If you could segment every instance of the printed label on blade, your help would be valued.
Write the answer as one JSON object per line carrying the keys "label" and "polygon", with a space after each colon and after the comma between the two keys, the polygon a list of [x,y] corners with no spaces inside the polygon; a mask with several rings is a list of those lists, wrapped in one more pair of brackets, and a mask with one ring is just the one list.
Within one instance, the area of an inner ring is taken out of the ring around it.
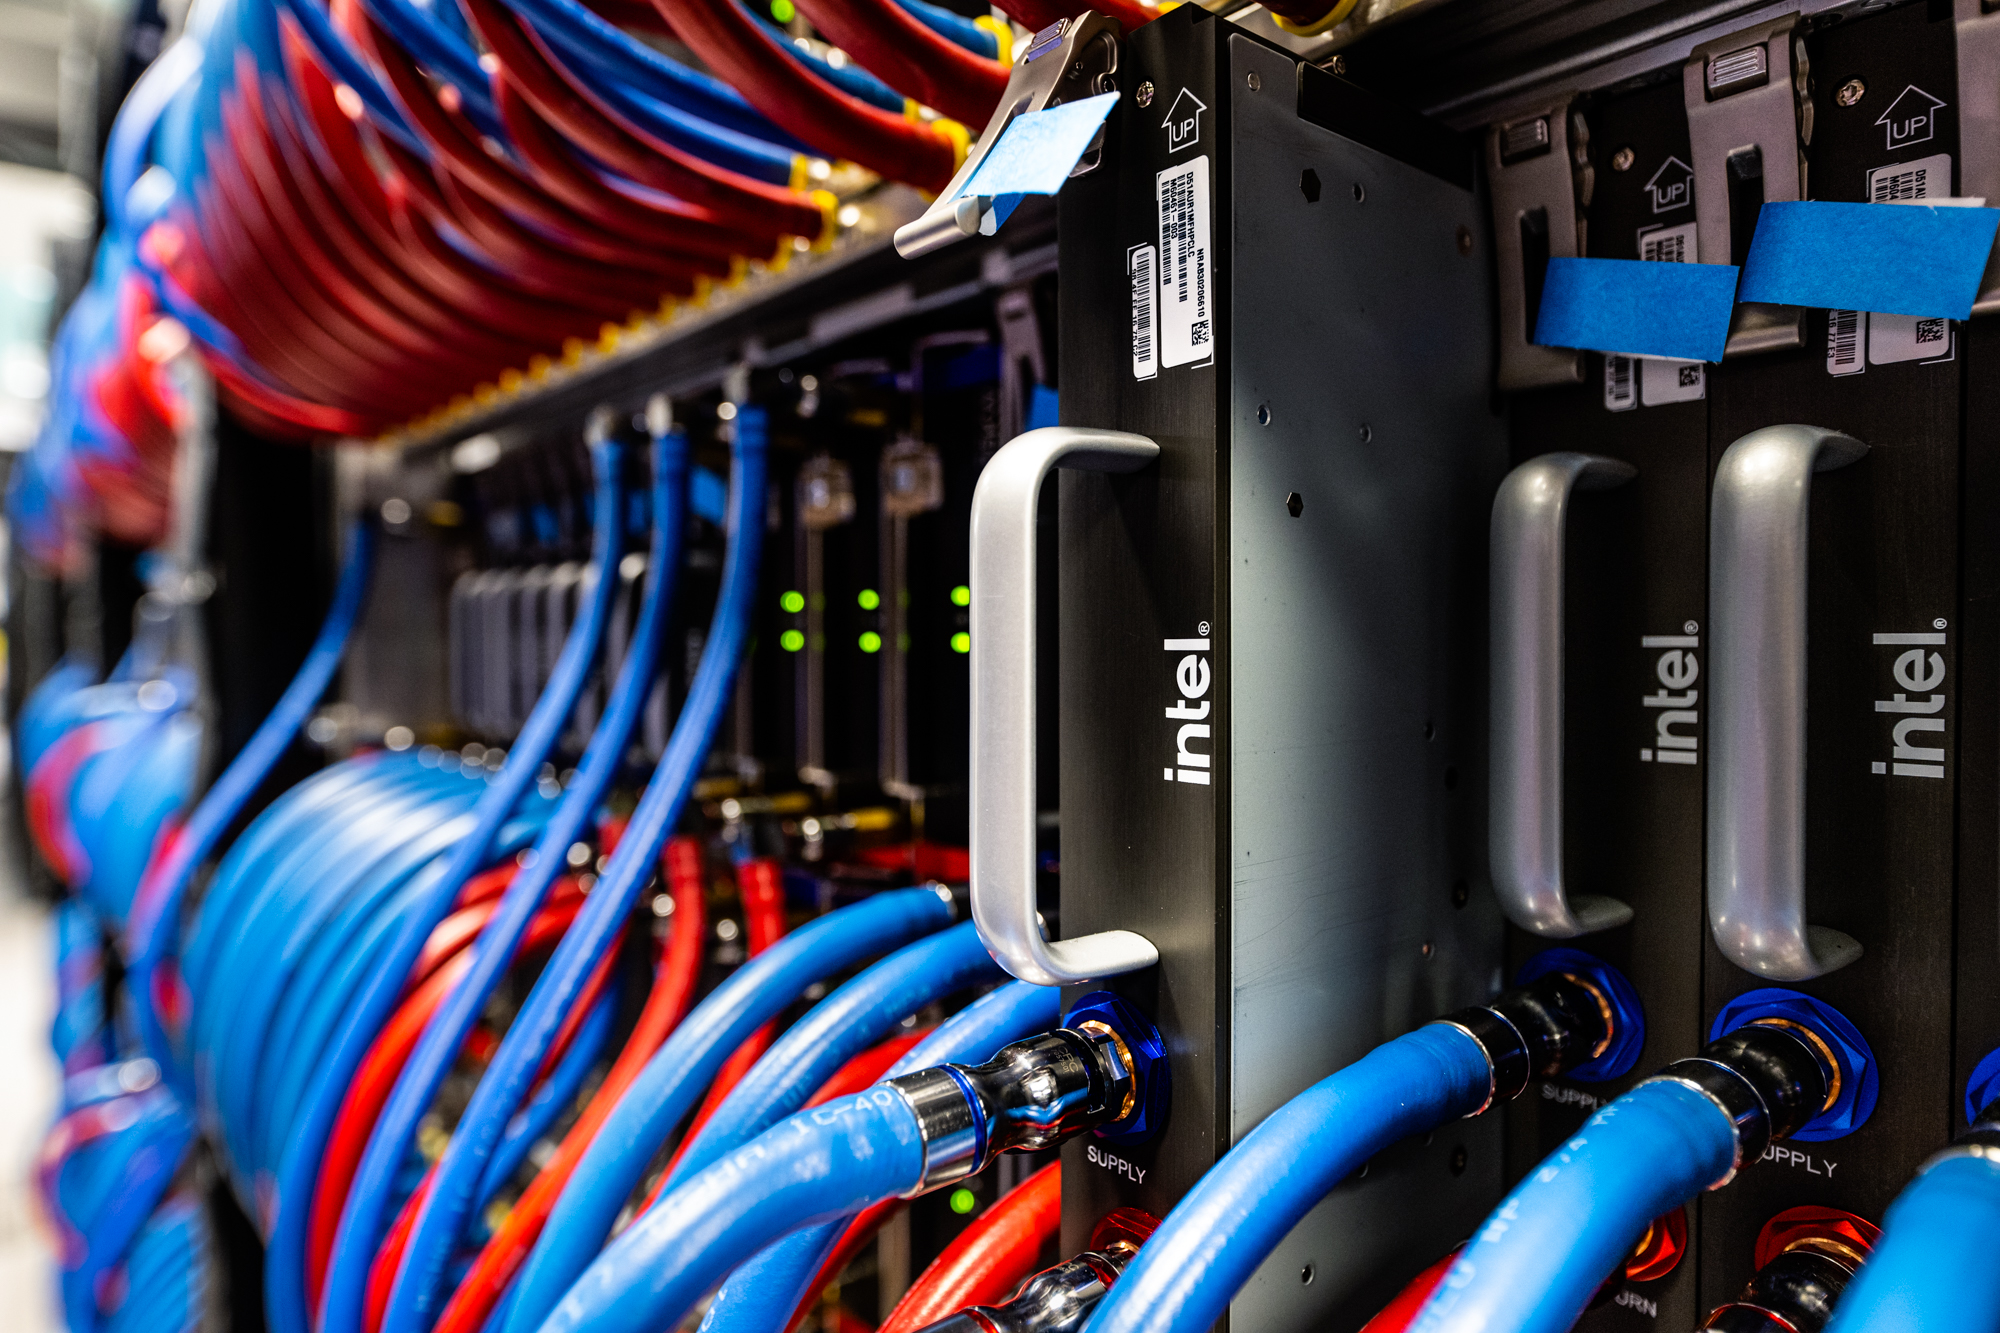
{"label": "printed label on blade", "polygon": [[1923,362],[1949,360],[1954,355],[1950,324],[1947,319],[1880,313],[1868,315],[1867,347],[1869,364],[1876,365],[1913,361]]}
{"label": "printed label on blade", "polygon": [[1864,373],[1866,366],[1861,355],[1862,340],[1865,336],[1867,315],[1863,312],[1848,310],[1829,311],[1827,350],[1827,374],[1840,376]]}
{"label": "printed label on blade", "polygon": [[1697,223],[1691,222],[1677,226],[1642,228],[1638,236],[1641,260],[1648,262],[1694,262],[1697,239]]}
{"label": "printed label on blade", "polygon": [[1158,374],[1156,299],[1157,287],[1157,251],[1155,246],[1148,244],[1132,247],[1128,252],[1128,275],[1131,286],[1132,318],[1132,369],[1136,380],[1150,380]]}
{"label": "printed label on blade", "polygon": [[1638,405],[1635,375],[1636,358],[1608,353],[1605,358],[1604,404],[1606,411],[1619,412],[1635,409]]}
{"label": "printed label on blade", "polygon": [[1210,265],[1209,158],[1205,154],[1157,173],[1156,184],[1160,232],[1159,249],[1159,364],[1164,367],[1212,364],[1214,347]]}
{"label": "printed label on blade", "polygon": [[1705,397],[1705,366],[1701,362],[1649,357],[1642,360],[1640,382],[1641,399],[1644,405],[1650,407],[1673,403],[1701,400]]}
{"label": "printed label on blade", "polygon": [[1947,154],[1936,154],[1910,162],[1894,164],[1874,169],[1868,173],[1868,201],[1878,203],[1933,198],[1951,195],[1952,158]]}

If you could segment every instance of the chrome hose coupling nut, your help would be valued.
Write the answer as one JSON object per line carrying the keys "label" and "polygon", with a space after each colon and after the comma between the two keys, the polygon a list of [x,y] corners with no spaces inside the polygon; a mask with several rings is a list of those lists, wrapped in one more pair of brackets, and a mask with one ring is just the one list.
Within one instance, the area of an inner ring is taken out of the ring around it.
{"label": "chrome hose coupling nut", "polygon": [[1079,1023],[1005,1046],[991,1061],[979,1066],[944,1065],[887,1081],[905,1099],[917,1118],[925,1146],[924,1173],[913,1195],[959,1180],[984,1168],[1000,1152],[1041,1152],[1098,1125],[1132,1125],[1150,1117],[1155,1126],[1165,1105],[1148,1086],[1155,1070],[1164,1070],[1163,1045],[1153,1026],[1121,1001],[1083,1011]]}

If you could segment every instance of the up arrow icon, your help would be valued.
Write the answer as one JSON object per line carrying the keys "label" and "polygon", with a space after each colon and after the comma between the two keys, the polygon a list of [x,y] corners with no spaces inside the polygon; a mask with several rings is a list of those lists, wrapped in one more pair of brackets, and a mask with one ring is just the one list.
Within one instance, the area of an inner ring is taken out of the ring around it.
{"label": "up arrow icon", "polygon": [[1199,141],[1199,115],[1208,108],[1191,91],[1183,87],[1171,105],[1163,125],[1167,133],[1170,154],[1179,152]]}

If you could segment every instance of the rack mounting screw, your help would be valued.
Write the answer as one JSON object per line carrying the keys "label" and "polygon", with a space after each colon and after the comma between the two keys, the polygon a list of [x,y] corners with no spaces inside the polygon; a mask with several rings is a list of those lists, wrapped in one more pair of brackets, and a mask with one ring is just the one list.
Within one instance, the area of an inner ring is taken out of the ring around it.
{"label": "rack mounting screw", "polygon": [[1143,108],[1151,104],[1154,94],[1154,85],[1149,81],[1143,81],[1135,91],[1135,98],[1137,105]]}
{"label": "rack mounting screw", "polygon": [[1631,169],[1636,159],[1636,155],[1632,147],[1626,146],[1617,150],[1612,157],[1611,164],[1614,171],[1623,172]]}
{"label": "rack mounting screw", "polygon": [[1250,91],[1255,92],[1261,90],[1261,79],[1259,74],[1253,70],[1246,75],[1246,84]]}
{"label": "rack mounting screw", "polygon": [[1835,100],[1840,107],[1852,107],[1862,101],[1866,92],[1866,84],[1861,78],[1853,78],[1842,84],[1835,94]]}

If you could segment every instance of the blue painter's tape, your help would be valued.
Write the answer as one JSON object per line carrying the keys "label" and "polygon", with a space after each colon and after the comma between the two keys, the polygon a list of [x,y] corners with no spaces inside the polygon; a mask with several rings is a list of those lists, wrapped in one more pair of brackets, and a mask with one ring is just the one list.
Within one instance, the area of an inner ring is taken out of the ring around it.
{"label": "blue painter's tape", "polygon": [[1742,280],[1741,300],[1940,318],[1968,319],[2000,220],[1996,209],[1908,204],[1868,204],[1810,201],[1766,204],[1761,211]]}
{"label": "blue painter's tape", "polygon": [[1116,102],[1119,94],[1108,93],[1015,117],[956,197],[1036,194],[1052,195],[1058,192]]}
{"label": "blue painter's tape", "polygon": [[1543,289],[1534,341],[1541,345],[1689,360],[1720,361],[1726,344],[1738,272],[1735,266],[1552,257]]}

